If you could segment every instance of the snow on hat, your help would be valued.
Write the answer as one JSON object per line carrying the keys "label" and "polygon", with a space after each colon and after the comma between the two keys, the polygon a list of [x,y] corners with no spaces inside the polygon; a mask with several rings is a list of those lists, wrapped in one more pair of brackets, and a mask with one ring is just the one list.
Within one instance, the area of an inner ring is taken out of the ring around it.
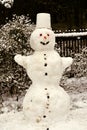
{"label": "snow on hat", "polygon": [[37,14],[36,23],[36,29],[43,28],[51,29],[51,17],[49,13],[39,13]]}

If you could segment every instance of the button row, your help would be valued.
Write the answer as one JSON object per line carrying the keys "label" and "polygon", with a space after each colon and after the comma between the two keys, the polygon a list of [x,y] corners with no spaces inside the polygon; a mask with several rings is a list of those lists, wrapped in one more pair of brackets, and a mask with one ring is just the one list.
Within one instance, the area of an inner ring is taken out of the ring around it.
{"label": "button row", "polygon": [[[45,63],[44,66],[47,67],[47,63]],[[48,58],[44,57],[44,60],[48,60],[46,59]],[[46,76],[49,74],[46,72],[45,75]],[[46,56],[46,55],[45,53],[44,56]]]}

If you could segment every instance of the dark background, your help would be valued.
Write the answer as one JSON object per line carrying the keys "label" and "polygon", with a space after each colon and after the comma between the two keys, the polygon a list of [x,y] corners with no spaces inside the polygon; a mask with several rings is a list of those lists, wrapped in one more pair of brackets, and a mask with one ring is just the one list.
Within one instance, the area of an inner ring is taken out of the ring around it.
{"label": "dark background", "polygon": [[87,28],[87,7],[86,0],[14,0],[14,4],[12,8],[10,9],[6,9],[4,6],[0,5],[0,24],[3,24],[9,20],[7,19],[11,19],[13,14],[22,15],[22,14],[27,15],[28,13],[32,21],[33,22],[35,23],[36,18],[36,14],[40,12],[43,12],[50,13],[52,18],[52,23],[53,29],[59,29],[63,30],[68,29],[74,29],[78,30],[82,28]]}

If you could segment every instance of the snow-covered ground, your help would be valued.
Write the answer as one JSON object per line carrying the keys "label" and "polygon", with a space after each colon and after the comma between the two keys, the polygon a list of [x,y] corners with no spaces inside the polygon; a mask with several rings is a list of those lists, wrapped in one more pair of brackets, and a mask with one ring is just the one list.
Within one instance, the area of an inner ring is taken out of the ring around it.
{"label": "snow-covered ground", "polygon": [[[62,121],[58,123],[51,126],[50,129],[51,130],[87,130],[87,90],[86,92],[87,86],[87,82],[86,78],[83,78],[79,79],[68,79],[67,81],[67,85],[77,87],[74,85],[78,85],[77,88],[80,87],[79,89],[83,89],[81,90],[80,91],[80,92],[74,89],[73,90],[69,92],[69,94],[71,98],[71,106],[70,110],[69,115],[66,121]],[[16,107],[22,103],[23,98],[21,99],[20,100],[18,104],[16,101],[12,102],[12,99],[8,99],[10,100],[6,102],[5,100],[4,104],[5,104],[2,109],[4,113],[0,115],[0,130],[37,130],[37,129],[39,130],[39,128],[31,125],[26,119],[23,114],[22,109],[19,113],[16,108]],[[9,104],[9,101],[11,106],[13,103],[13,109],[11,109],[8,107],[10,105],[7,105],[7,108],[6,105],[6,103]],[[12,110],[8,113],[8,109]],[[44,130],[44,127],[42,127],[42,130]],[[82,86],[83,84],[83,88]]]}

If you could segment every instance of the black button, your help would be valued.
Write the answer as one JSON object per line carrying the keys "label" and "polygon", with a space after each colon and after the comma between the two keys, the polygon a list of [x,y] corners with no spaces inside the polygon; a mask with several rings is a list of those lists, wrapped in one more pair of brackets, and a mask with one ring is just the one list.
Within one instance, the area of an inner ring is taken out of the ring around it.
{"label": "black button", "polygon": [[44,89],[47,90],[47,88]]}
{"label": "black button", "polygon": [[49,73],[45,73],[45,76],[49,75],[47,74]]}
{"label": "black button", "polygon": [[45,63],[44,66],[47,66],[47,63]]}
{"label": "black button", "polygon": [[50,97],[51,96],[47,96],[48,100]]}
{"label": "black button", "polygon": [[45,129],[48,130],[49,130],[49,128]]}
{"label": "black button", "polygon": [[43,55],[46,56],[46,54]]}
{"label": "black button", "polygon": [[46,118],[46,115],[44,115],[43,118]]}
{"label": "black button", "polygon": [[47,58],[44,58],[44,60],[47,60]]}

